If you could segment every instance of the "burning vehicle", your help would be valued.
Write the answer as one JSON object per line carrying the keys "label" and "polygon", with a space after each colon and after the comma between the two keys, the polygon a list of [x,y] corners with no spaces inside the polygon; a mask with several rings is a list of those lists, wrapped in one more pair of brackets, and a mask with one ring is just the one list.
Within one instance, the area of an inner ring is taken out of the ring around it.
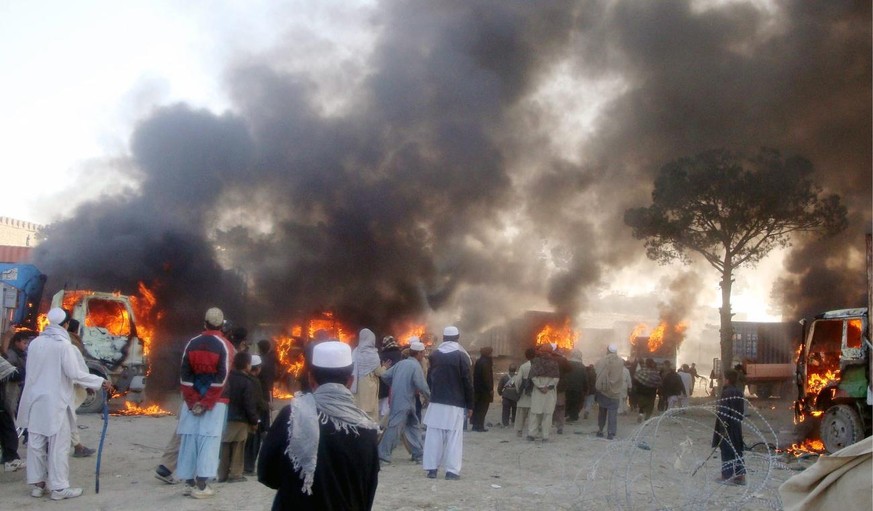
{"label": "burning vehicle", "polygon": [[[78,333],[84,346],[86,363],[91,373],[109,379],[116,388],[115,398],[124,395],[128,401],[141,402],[145,386],[147,345],[149,338],[136,322],[135,310],[138,299],[116,293],[76,290],[61,290],[53,296],[51,306],[64,308],[71,312],[71,317],[79,322]],[[96,412],[101,410],[104,397],[102,390],[90,391],[84,403],[79,408],[79,412]]]}
{"label": "burning vehicle", "polygon": [[869,393],[871,345],[868,336],[868,308],[858,308],[829,311],[818,315],[810,322],[804,321],[804,341],[799,352],[796,375],[799,397],[795,404],[795,421],[799,423],[811,419],[820,421],[820,434],[825,450],[832,453],[856,442],[871,434],[871,410]]}
{"label": "burning vehicle", "polygon": [[651,358],[657,363],[669,362],[674,369],[677,365],[677,358],[678,348],[684,338],[688,326],[683,322],[672,324],[662,320],[651,332],[649,336],[640,335],[650,328],[645,324],[638,324],[631,333],[629,339],[631,350],[631,359],[639,361]]}

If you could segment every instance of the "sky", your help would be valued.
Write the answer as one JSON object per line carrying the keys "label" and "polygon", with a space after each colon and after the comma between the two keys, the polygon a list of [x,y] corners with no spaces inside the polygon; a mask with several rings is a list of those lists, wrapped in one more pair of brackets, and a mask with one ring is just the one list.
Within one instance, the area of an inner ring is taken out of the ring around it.
{"label": "sky", "polygon": [[[852,246],[870,220],[870,8],[839,1],[819,9],[792,1],[546,2],[310,2],[76,2],[16,1],[0,3],[0,135],[7,142],[0,156],[6,190],[0,216],[78,229],[81,240],[63,245],[68,261],[50,260],[55,269],[93,279],[135,280],[156,271],[141,247],[168,250],[167,238],[221,246],[219,260],[200,261],[207,266],[233,265],[264,291],[279,315],[312,298],[364,320],[382,321],[389,313],[430,314],[482,330],[512,310],[557,308],[579,313],[637,297],[648,312],[672,283],[694,273],[693,306],[718,307],[717,275],[704,264],[656,266],[621,222],[622,209],[646,204],[655,171],[670,160],[718,146],[744,150],[765,145],[812,159],[826,191],[843,194],[852,212],[850,233],[839,242]],[[858,265],[859,248],[838,252],[823,244],[803,240],[737,275],[733,309],[746,320],[778,320],[783,296],[798,296]],[[104,239],[144,267],[100,259],[83,246]],[[370,294],[380,307],[372,318],[359,309]],[[331,280],[344,270],[356,274],[342,282]],[[127,230],[106,227],[109,218]],[[120,269],[106,277],[107,264]]]}

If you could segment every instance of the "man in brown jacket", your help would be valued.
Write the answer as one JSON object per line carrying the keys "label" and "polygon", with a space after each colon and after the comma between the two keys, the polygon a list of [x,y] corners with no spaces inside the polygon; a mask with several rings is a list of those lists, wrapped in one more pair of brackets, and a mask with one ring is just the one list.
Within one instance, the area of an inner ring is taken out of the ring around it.
{"label": "man in brown jacket", "polygon": [[596,400],[599,406],[598,425],[599,429],[596,436],[603,437],[603,430],[608,418],[607,438],[611,440],[615,437],[617,426],[617,412],[619,400],[624,382],[623,370],[624,366],[622,360],[617,354],[617,348],[616,344],[609,344],[606,357],[599,360],[595,368],[597,373],[596,384]]}

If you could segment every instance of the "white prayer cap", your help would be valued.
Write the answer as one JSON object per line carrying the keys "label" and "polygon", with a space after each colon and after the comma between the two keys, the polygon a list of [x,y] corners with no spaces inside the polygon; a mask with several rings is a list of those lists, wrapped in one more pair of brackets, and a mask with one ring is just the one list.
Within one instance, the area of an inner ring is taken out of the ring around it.
{"label": "white prayer cap", "polygon": [[410,343],[410,349],[411,351],[420,352],[425,350],[425,345],[416,338],[414,338],[415,340],[411,342]]}
{"label": "white prayer cap", "polygon": [[252,355],[251,364],[252,367],[256,367],[261,365],[262,363],[262,358],[258,355]]}
{"label": "white prayer cap", "polygon": [[67,314],[65,310],[59,307],[55,307],[50,310],[47,315],[47,318],[50,324],[55,325],[61,325],[67,318]]}
{"label": "white prayer cap", "polygon": [[420,337],[416,336],[410,336],[408,339],[408,344],[409,342],[410,346],[414,343],[421,342]]}
{"label": "white prayer cap", "polygon": [[617,345],[613,343],[612,343],[608,345],[608,352],[611,353],[617,353]]}
{"label": "white prayer cap", "polygon": [[457,327],[453,326],[448,326],[444,328],[443,336],[446,337],[459,336],[459,331]]}
{"label": "white prayer cap", "polygon": [[351,348],[346,344],[339,341],[332,340],[319,343],[314,346],[312,356],[312,365],[315,367],[328,368],[343,368],[351,366],[353,364],[351,352]]}
{"label": "white prayer cap", "polygon": [[224,321],[224,315],[220,308],[213,307],[208,309],[205,315],[205,322],[210,326],[217,328],[221,327]]}

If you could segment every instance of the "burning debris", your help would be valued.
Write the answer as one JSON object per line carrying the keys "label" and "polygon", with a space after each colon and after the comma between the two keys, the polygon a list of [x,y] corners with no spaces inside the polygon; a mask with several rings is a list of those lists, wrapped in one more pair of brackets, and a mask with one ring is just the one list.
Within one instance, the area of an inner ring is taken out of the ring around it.
{"label": "burning debris", "polygon": [[563,322],[559,324],[548,323],[536,334],[536,346],[551,343],[556,344],[558,348],[567,351],[573,350],[580,336],[571,326],[569,318],[565,318]]}
{"label": "burning debris", "polygon": [[632,358],[637,359],[653,358],[657,361],[668,360],[675,366],[678,349],[684,339],[688,327],[686,322],[682,321],[672,323],[662,320],[651,332],[648,336],[642,335],[651,328],[645,323],[637,324],[630,333],[629,340]]}
{"label": "burning debris", "polygon": [[289,399],[293,397],[292,389],[295,382],[299,381],[304,365],[304,348],[307,342],[320,337],[337,339],[349,345],[353,336],[352,330],[341,321],[337,319],[333,312],[328,311],[314,315],[299,323],[293,324],[285,330],[290,333],[276,335],[272,338],[277,356],[279,375],[276,386],[273,390],[273,397],[279,399]]}
{"label": "burning debris", "polygon": [[126,400],[124,408],[115,410],[110,412],[110,415],[117,416],[139,416],[162,417],[170,415],[174,413],[161,409],[159,405],[152,405],[145,407],[141,407],[138,405]]}
{"label": "burning debris", "polygon": [[799,443],[794,443],[786,449],[777,451],[778,452],[787,454],[797,458],[809,456],[817,456],[825,453],[826,449],[824,443],[818,439],[806,439]]}

